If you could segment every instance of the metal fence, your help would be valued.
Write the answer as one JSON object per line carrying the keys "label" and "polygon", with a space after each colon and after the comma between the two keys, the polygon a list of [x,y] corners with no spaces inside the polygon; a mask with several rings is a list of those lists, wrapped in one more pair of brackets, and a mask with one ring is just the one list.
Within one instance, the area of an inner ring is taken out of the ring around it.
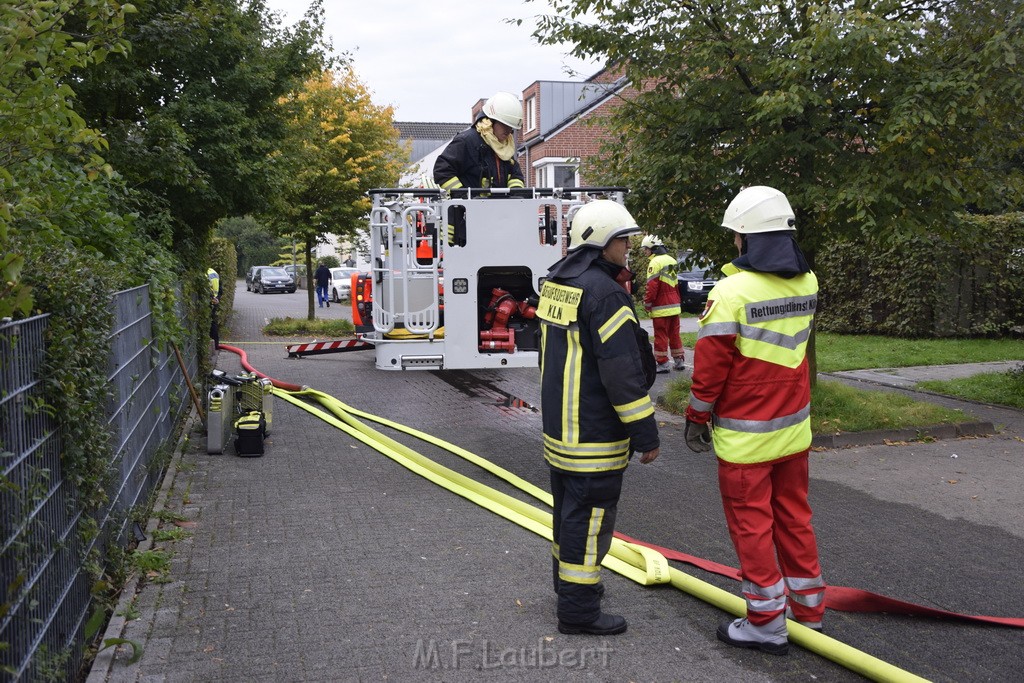
{"label": "metal fence", "polygon": [[[108,468],[110,485],[108,504],[101,510],[83,515],[73,483],[63,475],[60,455],[63,449],[59,416],[50,416],[43,401],[41,370],[48,350],[46,341],[47,315],[0,324],[0,533],[0,680],[73,680],[81,667],[84,648],[83,628],[91,612],[91,579],[84,562],[94,548],[104,561],[109,547],[125,544],[131,508],[146,502],[163,473],[154,463],[161,448],[170,447],[179,418],[188,407],[189,394],[175,355],[155,346],[147,285],[115,294],[112,303],[116,321],[109,337],[109,399],[105,414],[115,452]],[[198,374],[198,356],[195,347],[182,350],[190,378]],[[82,533],[92,524],[99,524],[99,534]]]}

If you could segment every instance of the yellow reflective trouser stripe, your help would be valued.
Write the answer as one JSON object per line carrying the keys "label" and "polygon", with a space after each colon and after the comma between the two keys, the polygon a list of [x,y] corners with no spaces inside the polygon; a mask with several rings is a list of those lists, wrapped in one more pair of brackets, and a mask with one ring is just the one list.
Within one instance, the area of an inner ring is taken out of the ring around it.
{"label": "yellow reflective trouser stripe", "polygon": [[576,564],[559,561],[559,577],[568,582],[580,584],[597,584],[600,579],[600,566],[597,561],[598,549],[598,538],[603,522],[605,510],[601,508],[592,508],[588,528],[583,564]]}
{"label": "yellow reflective trouser stripe", "polygon": [[572,564],[559,561],[559,578],[570,583],[583,584],[597,584],[600,580],[600,567],[590,567],[583,565]]}
{"label": "yellow reflective trouser stripe", "polygon": [[507,188],[523,188],[525,183],[517,178],[513,178],[508,181]]}
{"label": "yellow reflective trouser stripe", "polygon": [[578,330],[568,330],[566,334],[567,349],[563,377],[562,435],[566,443],[573,443],[578,439],[579,427],[578,417],[579,409],[579,394],[581,385],[582,363],[583,352]]}
{"label": "yellow reflective trouser stripe", "polygon": [[446,190],[457,189],[462,187],[462,183],[457,176],[450,179],[441,185],[441,188]]}
{"label": "yellow reflective trouser stripe", "polygon": [[617,405],[613,406],[620,419],[624,423],[635,422],[648,416],[654,414],[654,408],[649,396],[646,396],[633,402],[623,405]]}
{"label": "yellow reflective trouser stripe", "polygon": [[599,337],[602,343],[607,342],[622,325],[630,321],[636,322],[635,316],[629,307],[623,306],[600,327],[598,331]]}
{"label": "yellow reflective trouser stripe", "polygon": [[603,520],[605,510],[601,508],[592,508],[586,546],[586,553],[584,557],[584,566],[599,568],[597,560],[597,552],[598,537]]}

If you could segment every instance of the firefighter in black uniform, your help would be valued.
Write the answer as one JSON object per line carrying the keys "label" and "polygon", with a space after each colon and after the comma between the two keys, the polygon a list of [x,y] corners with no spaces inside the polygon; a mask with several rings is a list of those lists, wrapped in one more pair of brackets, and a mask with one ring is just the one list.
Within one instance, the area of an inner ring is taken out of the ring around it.
{"label": "firefighter in black uniform", "polygon": [[654,381],[653,354],[645,331],[640,328],[631,299],[623,284],[632,276],[626,267],[630,235],[642,232],[626,208],[611,200],[595,200],[579,208],[572,221],[568,254],[552,267],[543,285],[537,314],[541,319],[541,363],[544,454],[549,465],[553,500],[553,564],[555,589],[558,594],[558,628],[561,633],[608,635],[625,632],[627,625],[623,617],[601,612],[600,564],[610,548],[624,471],[633,452],[641,452],[640,463],[649,463],[659,456],[659,440],[653,405],[647,393]]}
{"label": "firefighter in black uniform", "polygon": [[[517,97],[507,92],[498,92],[486,101],[475,124],[456,135],[436,160],[433,169],[434,182],[443,190],[450,191],[462,188],[521,188],[525,186],[523,173],[516,158],[515,134],[522,124],[522,107]],[[448,245],[465,246],[467,237],[465,213],[452,210],[448,218]]]}
{"label": "firefighter in black uniform", "polygon": [[463,188],[489,188],[494,187],[521,188],[525,186],[523,173],[515,156],[514,132],[521,127],[523,117],[521,104],[516,96],[506,92],[498,92],[486,101],[479,116],[474,125],[456,135],[436,160],[433,169],[434,180],[441,189],[448,190]]}

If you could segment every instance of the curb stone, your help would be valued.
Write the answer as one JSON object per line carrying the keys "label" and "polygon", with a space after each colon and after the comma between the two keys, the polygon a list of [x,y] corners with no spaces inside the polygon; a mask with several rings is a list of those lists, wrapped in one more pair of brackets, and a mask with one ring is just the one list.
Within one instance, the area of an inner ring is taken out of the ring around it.
{"label": "curb stone", "polygon": [[928,439],[949,439],[972,436],[987,436],[997,433],[992,422],[970,422],[965,423],[918,428],[892,429],[845,433],[816,435],[812,440],[812,448],[837,449],[856,446],[879,445],[891,442],[901,442],[920,441]]}
{"label": "curb stone", "polygon": [[[145,539],[135,548],[140,551],[150,550],[154,546],[153,536],[159,524],[158,515],[166,506],[169,494],[173,487],[185,446],[195,430],[199,419],[193,406],[191,411],[186,417],[171,459],[163,476],[161,485],[145,528]],[[113,638],[130,638],[142,623],[135,624],[125,616],[133,601],[137,599],[141,591],[139,573],[134,573],[122,590],[100,642],[101,643]],[[93,661],[85,683],[103,683],[112,679],[115,674],[113,668],[117,660],[126,665],[132,654],[130,645],[118,645],[101,650]],[[145,624],[144,632],[148,634],[151,628]],[[139,642],[144,652],[146,647],[146,642]],[[151,613],[147,615],[151,622],[155,615]],[[118,656],[122,651],[126,656]]]}

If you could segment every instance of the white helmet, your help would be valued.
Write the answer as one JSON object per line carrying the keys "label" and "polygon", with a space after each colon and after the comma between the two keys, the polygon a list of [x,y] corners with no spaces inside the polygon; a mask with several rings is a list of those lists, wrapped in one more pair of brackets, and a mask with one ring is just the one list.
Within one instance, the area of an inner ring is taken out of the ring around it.
{"label": "white helmet", "polygon": [[748,234],[778,231],[795,231],[795,215],[785,195],[776,189],[765,186],[752,186],[741,191],[728,205],[721,226],[741,234]]}
{"label": "white helmet", "polygon": [[482,111],[487,118],[498,121],[517,130],[521,127],[523,117],[522,106],[518,98],[513,94],[506,92],[497,92],[485,102]]}
{"label": "white helmet", "polygon": [[646,235],[641,242],[641,247],[651,249],[664,246],[663,241],[659,237],[652,235]]}
{"label": "white helmet", "polygon": [[589,246],[603,249],[612,239],[641,233],[636,221],[625,207],[612,200],[594,200],[580,207],[572,218],[568,251],[574,251],[583,246]]}

